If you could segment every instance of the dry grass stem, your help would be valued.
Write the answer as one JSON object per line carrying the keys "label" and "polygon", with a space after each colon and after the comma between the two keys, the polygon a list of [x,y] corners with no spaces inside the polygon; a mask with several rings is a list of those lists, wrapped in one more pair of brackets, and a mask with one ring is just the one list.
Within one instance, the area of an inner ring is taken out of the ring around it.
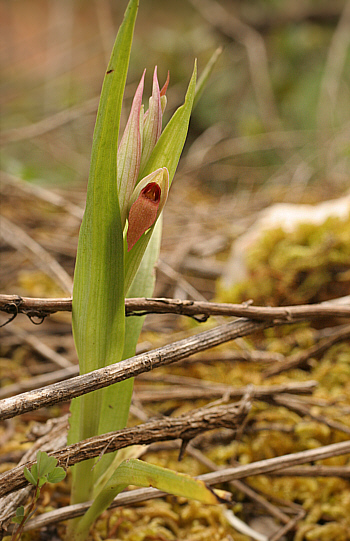
{"label": "dry grass stem", "polygon": [[49,386],[5,399],[0,402],[0,420],[9,418],[47,406],[70,400],[76,397],[136,376],[141,373],[148,372],[158,367],[168,365],[193,354],[210,348],[263,329],[271,325],[269,322],[259,323],[241,319],[198,334],[144,354],[139,355],[112,365],[78,376],[66,381],[53,384]]}
{"label": "dry grass stem", "polygon": [[[244,317],[256,320],[275,320],[279,323],[283,321],[288,323],[305,319],[312,319],[338,317],[350,318],[350,296],[316,304],[298,305],[279,307],[271,307],[253,306],[247,303],[240,304],[218,303],[199,301],[162,298],[129,298],[125,300],[126,316],[137,315],[143,315],[152,313],[185,315],[190,317],[201,316],[206,319],[211,316],[221,315],[226,316]],[[43,317],[61,311],[71,311],[71,298],[48,299],[40,298],[23,297],[16,295],[8,295],[0,294],[0,311],[12,314],[22,313],[32,316]]]}

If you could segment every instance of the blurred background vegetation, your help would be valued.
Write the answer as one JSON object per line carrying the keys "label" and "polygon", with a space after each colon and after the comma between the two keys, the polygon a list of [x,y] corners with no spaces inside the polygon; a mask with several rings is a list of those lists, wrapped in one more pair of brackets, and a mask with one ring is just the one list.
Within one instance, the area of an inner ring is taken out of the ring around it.
{"label": "blurred background vegetation", "polygon": [[[126,96],[125,117],[134,89],[145,67],[147,71],[145,97],[149,96],[153,66],[157,64],[161,85],[170,69],[167,115],[181,104],[196,56],[200,73],[217,47],[224,48],[205,92],[194,111],[182,171],[200,181],[200,185],[220,194],[241,190],[254,191],[264,186],[278,187],[279,198],[300,202],[308,185],[313,187],[306,198],[310,201],[342,193],[349,180],[350,138],[350,3],[342,0],[303,0],[220,0],[177,0],[173,2],[158,0],[140,0]],[[1,4],[1,49],[2,169],[26,180],[44,183],[49,187],[81,185],[87,181],[93,127],[101,84],[113,42],[127,3],[122,0],[4,0]]]}

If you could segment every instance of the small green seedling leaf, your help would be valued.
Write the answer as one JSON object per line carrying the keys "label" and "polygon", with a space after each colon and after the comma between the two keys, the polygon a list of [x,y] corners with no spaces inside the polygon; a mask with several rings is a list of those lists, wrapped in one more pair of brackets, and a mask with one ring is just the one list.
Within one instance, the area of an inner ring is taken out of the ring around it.
{"label": "small green seedling leaf", "polygon": [[25,515],[24,512],[24,508],[25,507],[21,506],[16,509],[16,516],[12,518],[12,522],[18,524],[20,524],[22,521]]}
{"label": "small green seedling leaf", "polygon": [[37,463],[35,463],[32,467],[30,471],[32,475],[36,481],[37,482],[39,477],[38,474],[37,467]]}
{"label": "small green seedling leaf", "polygon": [[35,464],[31,469],[31,471],[30,472],[26,466],[24,469],[24,475],[27,481],[33,485],[36,486],[37,482],[37,474],[33,475],[33,471]]}
{"label": "small green seedling leaf", "polygon": [[45,452],[37,451],[37,463],[33,465],[30,471],[25,466],[24,471],[24,475],[28,482],[40,488],[47,482],[53,483],[57,483],[64,479],[66,474],[63,468],[59,467],[56,467],[57,459],[53,457],[51,457]]}
{"label": "small green seedling leaf", "polygon": [[53,471],[56,466],[58,460],[53,457],[47,456],[49,455],[45,452],[38,451],[37,454],[37,467],[38,477],[47,476],[47,473],[48,474]]}
{"label": "small green seedling leaf", "polygon": [[46,476],[43,476],[39,478],[38,484],[38,488],[41,488],[47,481],[47,480]]}
{"label": "small green seedling leaf", "polygon": [[47,475],[47,481],[50,483],[58,483],[62,481],[66,476],[66,474],[65,470],[61,467],[55,467],[54,470]]}

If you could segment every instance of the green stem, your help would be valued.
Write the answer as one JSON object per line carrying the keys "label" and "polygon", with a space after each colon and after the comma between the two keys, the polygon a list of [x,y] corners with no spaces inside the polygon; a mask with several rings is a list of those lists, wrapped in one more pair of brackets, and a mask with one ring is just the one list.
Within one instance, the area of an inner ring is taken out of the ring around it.
{"label": "green stem", "polygon": [[21,535],[23,531],[25,524],[35,511],[35,505],[38,500],[40,495],[39,482],[40,479],[38,479],[35,489],[32,501],[18,528],[13,534],[11,541],[15,541],[20,540]]}

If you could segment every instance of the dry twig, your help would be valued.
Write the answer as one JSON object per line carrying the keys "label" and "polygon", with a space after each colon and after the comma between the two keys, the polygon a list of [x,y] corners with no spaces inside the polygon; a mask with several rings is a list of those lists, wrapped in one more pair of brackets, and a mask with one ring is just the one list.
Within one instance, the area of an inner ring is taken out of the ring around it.
{"label": "dry twig", "polygon": [[[201,316],[206,319],[214,315],[243,317],[261,321],[266,320],[273,320],[279,323],[283,321],[289,323],[303,319],[313,319],[337,317],[350,318],[350,296],[317,304],[299,305],[280,307],[267,307],[253,306],[246,303],[241,304],[215,303],[204,301],[198,301],[162,298],[129,298],[125,300],[125,308],[127,316],[143,315],[153,313],[170,313],[192,317]],[[53,299],[22,297],[17,295],[8,295],[0,294],[0,310],[10,314],[23,313],[32,316],[43,317],[61,311],[72,311],[72,298],[64,298]]]}
{"label": "dry twig", "polygon": [[312,393],[317,385],[316,381],[289,383],[282,385],[260,386],[249,385],[238,388],[233,387],[229,385],[209,385],[204,381],[201,388],[187,388],[183,386],[169,387],[161,389],[154,388],[148,389],[141,388],[135,390],[136,397],[142,402],[163,402],[167,400],[186,400],[209,399],[219,398],[223,396],[228,399],[243,397],[248,391],[252,398],[261,400],[272,395],[277,395],[285,393],[306,394]]}
{"label": "dry twig", "polygon": [[[59,465],[66,468],[84,460],[97,457],[132,445],[143,445],[159,441],[178,439],[189,441],[202,432],[216,428],[224,427],[237,429],[242,423],[250,409],[250,402],[244,399],[243,402],[212,407],[208,406],[194,410],[180,417],[151,420],[141,425],[90,438],[49,454],[58,459]],[[23,466],[19,466],[0,476],[0,497],[26,486],[27,482],[23,474]],[[31,467],[32,463],[26,467]]]}
{"label": "dry twig", "polygon": [[35,197],[64,210],[64,211],[80,220],[82,219],[84,213],[84,209],[58,194],[41,186],[23,180],[7,172],[1,171],[0,176],[1,181],[12,186],[16,189]]}
{"label": "dry twig", "polygon": [[317,415],[311,412],[310,407],[304,404],[299,400],[292,396],[273,396],[271,399],[272,403],[284,406],[288,409],[295,412],[299,415],[304,415],[308,416],[316,421],[326,425],[331,428],[339,431],[345,433],[350,434],[350,427],[321,415]]}
{"label": "dry twig", "polygon": [[14,128],[3,132],[0,139],[0,144],[2,145],[16,142],[41,136],[48,132],[56,129],[66,124],[75,120],[83,115],[91,114],[97,110],[99,101],[99,97],[94,97],[79,105],[59,112],[51,116],[49,116],[36,123],[31,124],[18,128]]}
{"label": "dry twig", "polygon": [[167,365],[196,353],[237,338],[248,335],[255,331],[270,327],[270,322],[259,323],[241,319],[198,334],[144,354],[141,354],[120,362],[71,379],[64,382],[60,382],[40,389],[5,399],[0,402],[0,420],[12,417],[47,406],[59,403],[130,378],[158,367]]}

